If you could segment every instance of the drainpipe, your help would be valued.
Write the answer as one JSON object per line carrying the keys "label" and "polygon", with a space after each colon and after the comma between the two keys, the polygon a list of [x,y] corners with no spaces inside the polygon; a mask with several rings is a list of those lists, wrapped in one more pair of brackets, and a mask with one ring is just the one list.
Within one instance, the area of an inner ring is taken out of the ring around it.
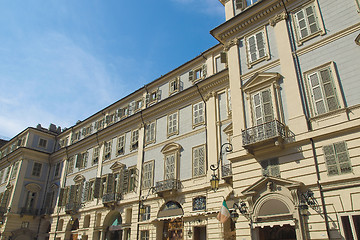
{"label": "drainpipe", "polygon": [[[289,19],[289,14],[286,7],[284,0],[281,0],[284,7],[285,12],[287,15],[286,22],[290,40],[293,57],[297,76],[298,77],[298,81],[300,88],[302,99],[304,102],[303,107],[304,114],[307,121],[308,132],[312,131],[312,127],[310,121],[309,122],[310,111],[308,107],[308,102],[305,96],[305,89],[301,73],[301,69],[299,59],[296,53],[296,49],[294,33]],[[330,239],[330,230],[324,196],[320,182],[320,174],[316,152],[315,146],[314,142],[312,138],[310,138],[315,167],[317,178],[317,185],[319,190],[321,202],[324,214],[326,228],[327,234],[328,239]]]}

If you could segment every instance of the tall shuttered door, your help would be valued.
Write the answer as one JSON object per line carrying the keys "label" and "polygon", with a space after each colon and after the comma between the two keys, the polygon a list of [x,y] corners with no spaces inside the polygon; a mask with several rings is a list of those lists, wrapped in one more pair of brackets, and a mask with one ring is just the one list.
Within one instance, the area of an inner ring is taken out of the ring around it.
{"label": "tall shuttered door", "polygon": [[175,162],[175,154],[170,154],[172,155],[167,155],[165,159],[165,180],[171,179],[175,179],[175,169],[176,171]]}
{"label": "tall shuttered door", "polygon": [[100,198],[100,193],[102,180],[101,178],[97,178],[95,179],[94,188],[94,198]]}
{"label": "tall shuttered door", "polygon": [[273,120],[274,119],[272,103],[270,88],[259,92],[253,95],[253,113],[255,125],[259,125]]}

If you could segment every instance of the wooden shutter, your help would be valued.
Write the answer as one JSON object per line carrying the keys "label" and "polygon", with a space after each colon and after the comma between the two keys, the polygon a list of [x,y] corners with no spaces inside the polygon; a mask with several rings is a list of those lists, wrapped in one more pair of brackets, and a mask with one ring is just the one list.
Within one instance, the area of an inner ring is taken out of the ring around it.
{"label": "wooden shutter", "polygon": [[137,102],[133,101],[129,103],[129,106],[128,111],[129,115],[132,115],[133,114],[135,110],[136,103]]}
{"label": "wooden shutter", "polygon": [[81,154],[76,154],[75,159],[75,166],[76,168],[80,168],[81,166],[81,158],[82,158]]}
{"label": "wooden shutter", "polygon": [[202,66],[202,74],[203,78],[206,78],[207,74],[207,66],[208,65],[204,64]]}
{"label": "wooden shutter", "polygon": [[66,189],[62,188],[60,190],[58,201],[58,206],[60,206],[60,207],[64,206],[64,200],[63,202],[64,198],[64,194],[65,190]]}
{"label": "wooden shutter", "polygon": [[319,77],[318,72],[315,72],[315,73],[308,75],[308,80],[311,91],[311,96],[313,101],[315,114],[317,115],[325,113],[326,111],[325,105],[324,98]]}
{"label": "wooden shutter", "polygon": [[76,198],[77,188],[75,185],[71,185],[70,188],[69,192],[68,201],[70,203],[76,202]]}
{"label": "wooden shutter", "polygon": [[254,123],[255,125],[259,125],[263,123],[263,114],[261,104],[261,93],[259,92],[253,95],[253,109]]}
{"label": "wooden shutter", "polygon": [[328,145],[323,147],[324,157],[325,155],[325,160],[328,172],[328,175],[337,175],[339,174],[339,170],[337,166],[337,162],[336,159],[335,150],[333,145]]}
{"label": "wooden shutter", "polygon": [[194,73],[192,69],[190,72],[189,70],[189,81],[193,81],[194,79]]}
{"label": "wooden shutter", "polygon": [[109,194],[114,192],[114,175],[111,173],[107,175],[107,182],[106,193]]}
{"label": "wooden shutter", "polygon": [[315,6],[311,5],[306,8],[305,11],[307,17],[307,21],[310,34],[316,33],[319,29],[318,27],[317,18],[315,12]]}
{"label": "wooden shutter", "polygon": [[0,205],[2,209],[7,209],[7,205],[11,189],[10,191],[10,189],[6,189],[2,197],[1,201],[1,205]]}
{"label": "wooden shutter", "polygon": [[348,157],[348,152],[347,147],[345,141],[342,142],[334,143],[334,148],[336,153],[337,161],[339,165],[339,169],[341,173],[348,173],[352,172],[352,168],[349,156]]}
{"label": "wooden shutter", "polygon": [[102,180],[101,178],[96,178],[94,184],[94,194],[93,192],[94,198],[100,198],[100,192],[101,188]]}
{"label": "wooden shutter", "polygon": [[156,100],[159,101],[161,100],[161,90],[159,89],[157,89],[156,94]]}
{"label": "wooden shutter", "polygon": [[225,63],[226,65],[227,61],[227,56],[226,52],[221,52],[220,55],[220,61],[221,63]]}
{"label": "wooden shutter", "polygon": [[152,101],[150,100],[151,94],[147,93],[145,99],[145,105],[147,105]]}
{"label": "wooden shutter", "polygon": [[256,44],[258,56],[258,60],[259,59],[266,56],[265,42],[264,39],[264,32],[262,31],[260,32],[255,35],[256,37]]}
{"label": "wooden shutter", "polygon": [[329,68],[325,68],[327,69],[320,70],[320,72],[319,73],[321,78],[323,89],[324,94],[328,111],[332,111],[338,109],[339,107],[339,105],[336,96],[335,88],[333,84],[331,72]]}
{"label": "wooden shutter", "polygon": [[245,8],[246,6],[246,4],[244,0],[235,0],[235,6],[236,10],[241,10]]}
{"label": "wooden shutter", "polygon": [[127,193],[128,192],[129,176],[129,171],[128,169],[124,169],[123,171],[121,185],[122,183],[122,191],[123,193]]}
{"label": "wooden shutter", "polygon": [[309,35],[307,27],[307,23],[305,17],[305,13],[303,9],[302,9],[295,13],[296,27],[298,34],[300,39],[307,37]]}
{"label": "wooden shutter", "polygon": [[273,120],[274,119],[273,115],[272,100],[270,89],[268,89],[261,92],[262,104],[264,118],[264,122],[269,122]]}
{"label": "wooden shutter", "polygon": [[165,180],[171,179],[175,179],[175,170],[176,172],[175,163],[176,163],[175,158],[175,154],[171,154],[171,155],[166,156],[165,163]]}
{"label": "wooden shutter", "polygon": [[85,185],[84,190],[82,196],[82,200],[83,204],[85,201],[86,203],[89,195],[90,182],[86,182]]}
{"label": "wooden shutter", "polygon": [[248,51],[249,61],[250,63],[256,61],[257,59],[257,53],[256,42],[255,35],[248,37],[247,40]]}

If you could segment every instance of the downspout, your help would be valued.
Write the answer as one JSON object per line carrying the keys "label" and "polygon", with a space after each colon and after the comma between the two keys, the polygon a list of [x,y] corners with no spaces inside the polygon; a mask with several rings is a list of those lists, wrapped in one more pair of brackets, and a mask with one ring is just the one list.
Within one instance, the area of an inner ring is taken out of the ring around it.
{"label": "downspout", "polygon": [[[305,96],[305,91],[304,82],[302,78],[300,64],[299,59],[296,53],[295,39],[294,34],[289,18],[289,14],[286,7],[284,0],[281,0],[283,4],[286,15],[287,15],[286,20],[287,28],[290,35],[290,40],[292,52],[299,84],[300,88],[300,93],[304,102],[303,106],[305,107],[303,109],[307,124],[308,131],[312,131],[312,127],[309,118],[310,114],[309,113],[308,102]],[[319,190],[321,202],[324,214],[326,229],[328,239],[330,239],[330,230],[325,200],[321,184],[320,183],[320,174],[316,152],[314,141],[311,137],[310,139],[315,167],[317,179],[317,185]]]}
{"label": "downspout", "polygon": [[[138,204],[138,210],[137,227],[137,235],[136,239],[139,240],[139,231],[140,213],[141,200],[142,184],[142,176],[143,174],[140,174],[139,179],[139,187]],[[142,152],[142,158],[141,163],[142,161],[141,167],[143,167],[145,151],[145,135],[146,133],[145,128],[145,124],[142,113],[144,111],[140,111],[140,115],[142,123],[144,127],[143,141]],[[145,84],[145,88],[147,92],[146,86]],[[142,171],[140,172],[142,173]]]}

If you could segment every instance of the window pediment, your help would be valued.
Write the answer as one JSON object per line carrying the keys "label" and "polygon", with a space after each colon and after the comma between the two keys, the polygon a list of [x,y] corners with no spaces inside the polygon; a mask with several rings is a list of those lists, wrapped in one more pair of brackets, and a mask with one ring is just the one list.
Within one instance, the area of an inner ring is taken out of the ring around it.
{"label": "window pediment", "polygon": [[282,76],[278,73],[270,72],[271,73],[266,73],[262,72],[264,73],[257,73],[253,76],[244,84],[243,88],[245,92],[251,92],[259,90],[267,86],[278,83],[278,82],[281,77]]}
{"label": "window pediment", "polygon": [[38,184],[32,183],[30,183],[25,186],[26,190],[30,191],[31,192],[40,192],[41,188]]}
{"label": "window pediment", "polygon": [[162,153],[164,154],[172,152],[179,151],[183,148],[182,147],[180,144],[174,143],[168,143],[170,144],[166,144],[161,150]]}
{"label": "window pediment", "polygon": [[125,165],[119,162],[115,162],[110,168],[112,171],[121,170],[119,169],[124,169],[125,167]]}
{"label": "window pediment", "polygon": [[76,175],[73,180],[74,180],[75,183],[77,183],[85,181],[85,177],[84,176],[79,174],[80,175]]}

